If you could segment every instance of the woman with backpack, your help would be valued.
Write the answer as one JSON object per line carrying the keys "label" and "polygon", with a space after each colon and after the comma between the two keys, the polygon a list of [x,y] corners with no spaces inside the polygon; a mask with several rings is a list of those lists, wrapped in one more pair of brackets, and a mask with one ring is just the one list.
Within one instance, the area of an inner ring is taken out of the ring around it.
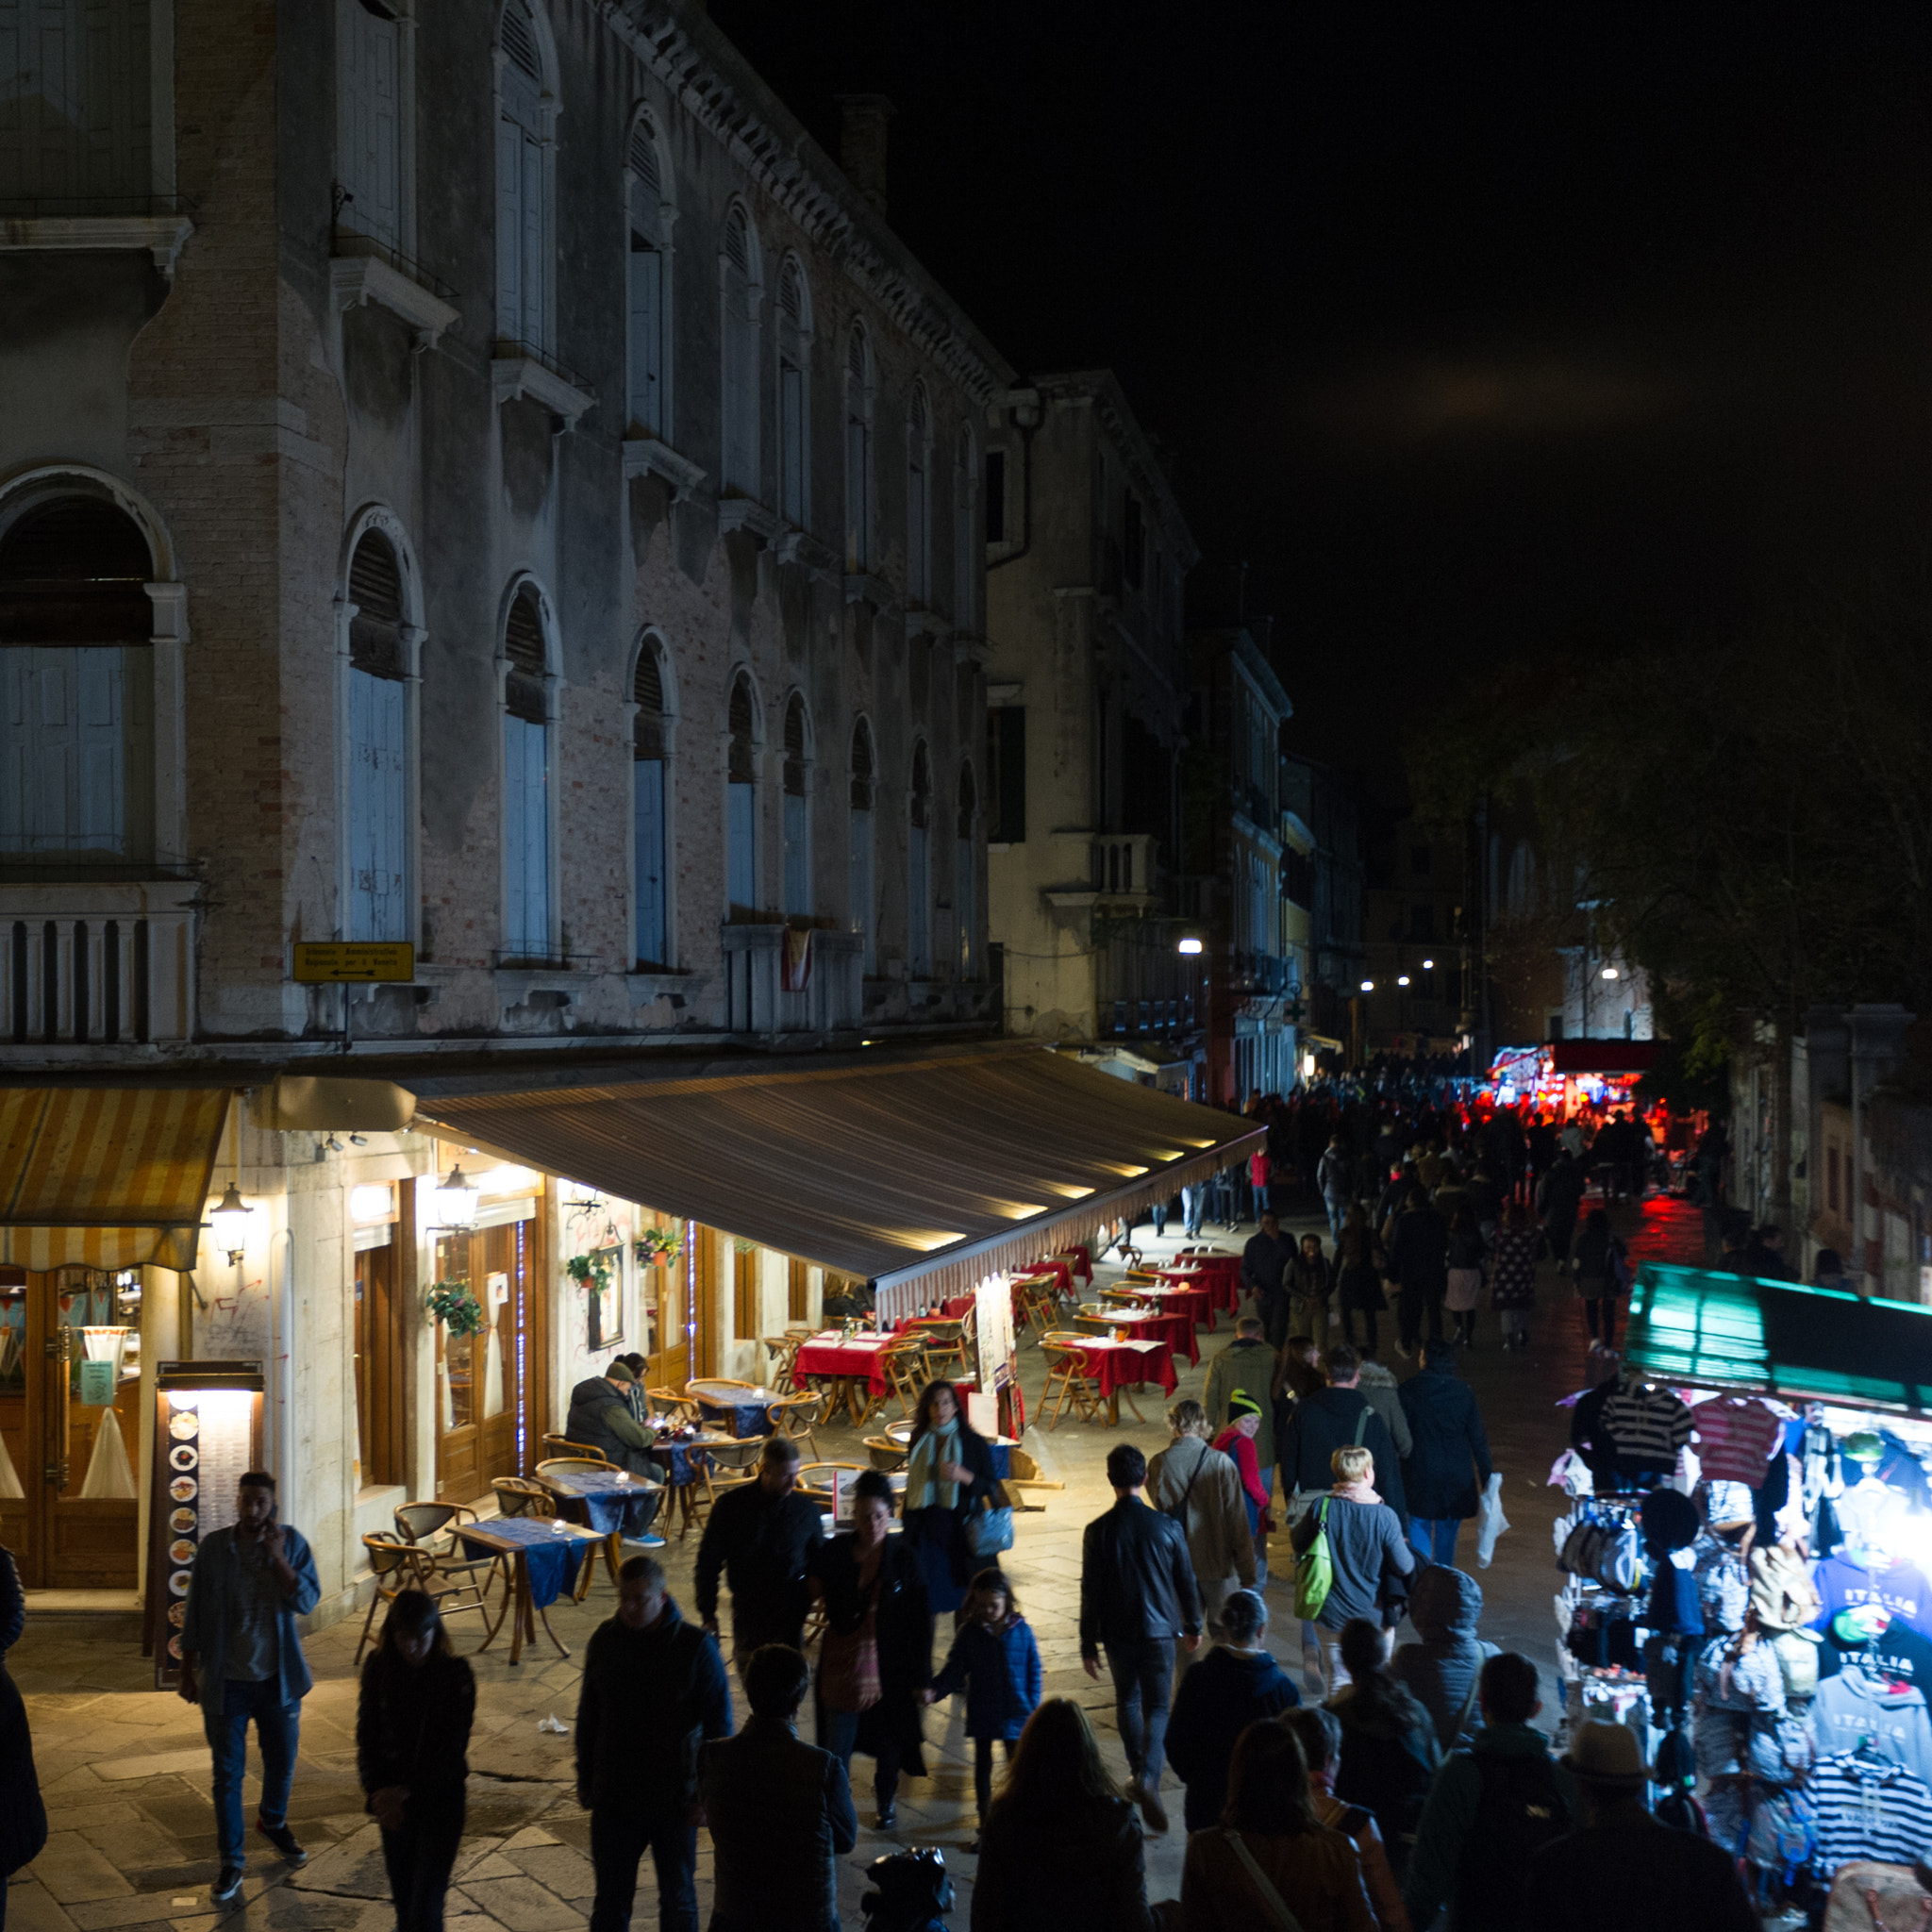
{"label": "woman with backpack", "polygon": [[1621,1239],[1612,1232],[1606,1209],[1591,1209],[1576,1240],[1573,1258],[1578,1294],[1583,1298],[1592,1355],[1615,1353],[1616,1295],[1622,1292],[1627,1278],[1626,1250]]}

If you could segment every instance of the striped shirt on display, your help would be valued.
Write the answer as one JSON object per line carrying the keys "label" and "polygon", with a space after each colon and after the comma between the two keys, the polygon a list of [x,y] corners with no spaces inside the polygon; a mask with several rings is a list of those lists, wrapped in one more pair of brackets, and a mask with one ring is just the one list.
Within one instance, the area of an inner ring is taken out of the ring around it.
{"label": "striped shirt on display", "polygon": [[1807,1789],[1816,1807],[1816,1870],[1826,1877],[1846,1860],[1857,1858],[1911,1864],[1932,1841],[1932,1792],[1923,1781],[1896,1764],[1859,1759],[1850,1753],[1822,1759],[1814,1768]]}

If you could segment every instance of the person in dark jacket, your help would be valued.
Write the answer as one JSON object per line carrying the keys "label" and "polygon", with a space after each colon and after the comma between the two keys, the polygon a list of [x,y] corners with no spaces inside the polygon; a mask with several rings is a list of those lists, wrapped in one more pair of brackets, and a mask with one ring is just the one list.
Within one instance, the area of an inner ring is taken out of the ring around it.
{"label": "person in dark jacket", "polygon": [[1484,1593],[1475,1579],[1457,1569],[1430,1564],[1420,1569],[1410,1589],[1409,1616],[1421,1641],[1396,1646],[1389,1674],[1410,1690],[1429,1711],[1444,1752],[1469,1740],[1477,1720],[1476,1688],[1481,1663],[1495,1649],[1475,1638]]}
{"label": "person in dark jacket", "polygon": [[597,1886],[591,1917],[591,1932],[624,1932],[630,1921],[641,1857],[649,1849],[658,1879],[660,1932],[697,1932],[695,1888],[697,1768],[701,1740],[729,1737],[732,1723],[728,1685],[714,1638],[682,1619],[656,1558],[637,1555],[621,1566],[617,1614],[593,1632],[586,1650],[575,1726],[576,1799],[591,1815],[590,1847]]}
{"label": "person in dark jacket", "polygon": [[11,1553],[0,1546],[0,1929],[5,1927],[7,1881],[42,1853],[47,1837],[47,1821],[34,1763],[30,1727],[24,1702],[5,1665],[6,1655],[22,1637],[25,1623],[25,1597]]}
{"label": "person in dark jacket", "polygon": [[[1348,1680],[1326,1703],[1342,1726],[1342,1741],[1333,1787],[1336,1797],[1373,1812],[1397,1877],[1401,1878],[1441,1754],[1429,1713],[1407,1688],[1391,1679],[1386,1668],[1387,1634],[1375,1622],[1357,1618],[1342,1627],[1340,1649]],[[1418,1927],[1432,1924],[1432,1912],[1417,1915],[1411,1906],[1411,1917]]]}
{"label": "person in dark jacket", "polygon": [[655,1474],[647,1450],[655,1439],[654,1432],[639,1424],[627,1397],[636,1378],[621,1359],[613,1359],[602,1375],[584,1379],[574,1388],[566,1423],[566,1435],[571,1441],[595,1450],[612,1463],[635,1475]]}
{"label": "person in dark jacket", "polygon": [[1537,1203],[1549,1250],[1559,1266],[1566,1263],[1587,1182],[1585,1170],[1565,1148],[1557,1152],[1538,1189]]}
{"label": "person in dark jacket", "polygon": [[1251,1589],[1233,1591],[1223,1605],[1221,1640],[1182,1677],[1165,1736],[1169,1759],[1185,1786],[1184,1821],[1189,1833],[1207,1829],[1218,1821],[1225,1797],[1227,1771],[1235,1741],[1250,1724],[1273,1718],[1300,1703],[1300,1693],[1265,1647],[1268,1612],[1263,1598]]}
{"label": "person in dark jacket", "polygon": [[1354,1344],[1357,1314],[1363,1322],[1362,1350],[1366,1356],[1374,1356],[1377,1344],[1376,1315],[1388,1307],[1382,1285],[1384,1255],[1360,1202],[1352,1205],[1339,1235],[1335,1263],[1339,1324],[1343,1341]]}
{"label": "person in dark jacket", "polygon": [[967,1523],[974,1512],[997,1501],[998,1490],[991,1447],[967,1421],[958,1392],[950,1382],[937,1380],[926,1385],[916,1403],[907,1465],[907,1483],[903,1505],[903,1537],[916,1555],[931,1615],[951,1614],[961,1607],[967,1586],[980,1565],[968,1541]]}
{"label": "person in dark jacket", "polygon": [[1019,1736],[1041,1700],[1042,1682],[1041,1659],[1030,1626],[1018,1609],[1008,1579],[998,1568],[988,1568],[975,1575],[965,1607],[965,1614],[944,1667],[925,1695],[927,1703],[966,1690],[966,1735],[974,1743],[974,1786],[981,1829],[990,1812],[994,1743],[1004,1743],[1009,1766]]}
{"label": "person in dark jacket", "polygon": [[984,1829],[972,1905],[971,1932],[1156,1932],[1157,1924],[1146,1900],[1143,1840],[1129,1801],[1122,1796],[1106,1769],[1085,1712],[1070,1698],[1051,1698],[1042,1703],[1025,1727]]}
{"label": "person in dark jacket", "polygon": [[1624,1725],[1599,1722],[1582,1724],[1561,1763],[1573,1775],[1581,1797],[1582,1820],[1578,1827],[1540,1847],[1529,1859],[1524,1932],[1621,1932],[1639,1925],[1646,1932],[1756,1932],[1758,1923],[1727,1848],[1705,1838],[1662,1824],[1644,1806],[1645,1771],[1636,1735]]}
{"label": "person in dark jacket", "polygon": [[380,1825],[383,1856],[400,1932],[441,1932],[444,1902],[465,1820],[467,1746],[475,1715],[475,1689],[471,1665],[455,1654],[433,1598],[421,1590],[405,1590],[391,1604],[378,1646],[361,1673],[357,1723],[358,1771],[369,1811]]}
{"label": "person in dark jacket", "polygon": [[1595,1208],[1587,1216],[1582,1232],[1576,1239],[1574,1258],[1577,1292],[1583,1298],[1591,1356],[1614,1352],[1617,1295],[1621,1290],[1624,1245],[1611,1229],[1607,1211]]}
{"label": "person in dark jacket", "polygon": [[732,1590],[733,1656],[740,1661],[766,1643],[777,1642],[799,1648],[808,1604],[807,1577],[813,1550],[823,1540],[822,1512],[817,1503],[795,1492],[800,1457],[795,1441],[775,1433],[765,1441],[757,1480],[726,1490],[713,1505],[698,1551],[695,1584],[697,1608],[707,1632],[718,1636],[718,1586],[721,1570]]}
{"label": "person in dark jacket", "polygon": [[[1283,1493],[1288,1502],[1291,1524],[1301,1520],[1309,1499],[1328,1491],[1331,1483],[1331,1457],[1335,1449],[1358,1441],[1373,1457],[1381,1496],[1406,1521],[1409,1509],[1394,1441],[1386,1424],[1359,1390],[1360,1358],[1356,1350],[1344,1343],[1330,1350],[1326,1363],[1331,1386],[1312,1390],[1297,1403],[1277,1444]],[[1302,1505],[1293,1503],[1298,1491]]]}
{"label": "person in dark jacket", "polygon": [[1461,1522],[1477,1514],[1479,1497],[1492,1472],[1488,1443],[1474,1392],[1457,1374],[1455,1343],[1436,1341],[1425,1345],[1423,1371],[1401,1386],[1398,1395],[1408,1424],[1414,1449],[1403,1467],[1403,1485],[1409,1513],[1408,1531],[1412,1544],[1425,1562],[1454,1564]]}
{"label": "person in dark jacket", "polygon": [[[825,1606],[827,1624],[818,1680],[817,1741],[839,1757],[848,1773],[855,1750],[874,1757],[878,1830],[889,1833],[896,1829],[895,1796],[900,1770],[914,1777],[925,1776],[921,1712],[929,1682],[932,1621],[917,1552],[906,1537],[888,1537],[893,1499],[889,1480],[881,1472],[862,1470],[854,1484],[853,1528],[814,1548],[808,1587]],[[868,1636],[876,1681],[856,1682]]]}
{"label": "person in dark jacket", "polygon": [[1335,1284],[1334,1268],[1317,1234],[1306,1233],[1301,1237],[1299,1246],[1282,1279],[1290,1306],[1290,1333],[1307,1336],[1319,1350],[1326,1341],[1329,1306]]}
{"label": "person in dark jacket", "polygon": [[1283,1279],[1296,1254],[1296,1244],[1282,1234],[1277,1215],[1266,1210],[1260,1217],[1259,1231],[1244,1244],[1241,1271],[1241,1287],[1254,1298],[1269,1346],[1277,1350],[1288,1333],[1289,1305]]}
{"label": "person in dark jacket", "polygon": [[1447,1221],[1431,1204],[1420,1181],[1408,1191],[1406,1210],[1396,1218],[1387,1242],[1388,1266],[1397,1285],[1398,1352],[1406,1361],[1413,1357],[1425,1315],[1431,1341],[1442,1336],[1442,1308],[1447,1291]]}
{"label": "person in dark jacket", "polygon": [[836,1755],[799,1740],[794,1723],[809,1683],[809,1668],[802,1653],[787,1646],[768,1645],[751,1655],[741,1672],[751,1716],[737,1737],[708,1740],[698,1752],[698,1793],[714,1848],[715,1903],[707,1932],[835,1932],[839,1924],[838,1861],[856,1845],[858,1825],[845,1771]]}
{"label": "person in dark jacket", "polygon": [[1115,1690],[1118,1725],[1130,1768],[1129,1790],[1153,1831],[1165,1832],[1169,1822],[1158,1793],[1177,1640],[1191,1652],[1201,1642],[1202,1607],[1184,1532],[1177,1519],[1148,1507],[1143,1498],[1147,1464],[1140,1448],[1121,1442],[1108,1453],[1106,1472],[1117,1500],[1112,1509],[1087,1524],[1083,1539],[1079,1631],[1083,1668],[1098,1681],[1103,1645]]}

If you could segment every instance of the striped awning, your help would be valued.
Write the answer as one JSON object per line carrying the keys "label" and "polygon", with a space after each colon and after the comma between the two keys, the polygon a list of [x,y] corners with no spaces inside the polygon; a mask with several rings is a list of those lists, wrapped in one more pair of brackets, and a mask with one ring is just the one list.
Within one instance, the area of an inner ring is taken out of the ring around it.
{"label": "striped awning", "polygon": [[1025,1265],[1216,1171],[1257,1144],[1266,1131],[1249,1122],[1084,1066],[1071,1055],[1008,1047],[979,1054],[548,1091],[418,1098],[418,1123],[607,1192],[874,1282],[880,1312],[895,1316],[968,1291],[983,1276]]}
{"label": "striped awning", "polygon": [[115,1271],[150,1263],[181,1272],[192,1268],[230,1097],[226,1089],[17,1088],[0,1091],[0,1261],[40,1272],[72,1264]]}

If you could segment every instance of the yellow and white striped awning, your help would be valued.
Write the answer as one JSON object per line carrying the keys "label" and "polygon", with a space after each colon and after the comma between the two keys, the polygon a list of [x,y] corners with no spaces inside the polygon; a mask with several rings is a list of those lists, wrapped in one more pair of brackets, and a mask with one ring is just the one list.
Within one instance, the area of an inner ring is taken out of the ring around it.
{"label": "yellow and white striped awning", "polygon": [[149,1263],[175,1270],[191,1269],[230,1098],[226,1090],[17,1088],[0,1091],[0,1260],[36,1272],[73,1264],[117,1271]]}

